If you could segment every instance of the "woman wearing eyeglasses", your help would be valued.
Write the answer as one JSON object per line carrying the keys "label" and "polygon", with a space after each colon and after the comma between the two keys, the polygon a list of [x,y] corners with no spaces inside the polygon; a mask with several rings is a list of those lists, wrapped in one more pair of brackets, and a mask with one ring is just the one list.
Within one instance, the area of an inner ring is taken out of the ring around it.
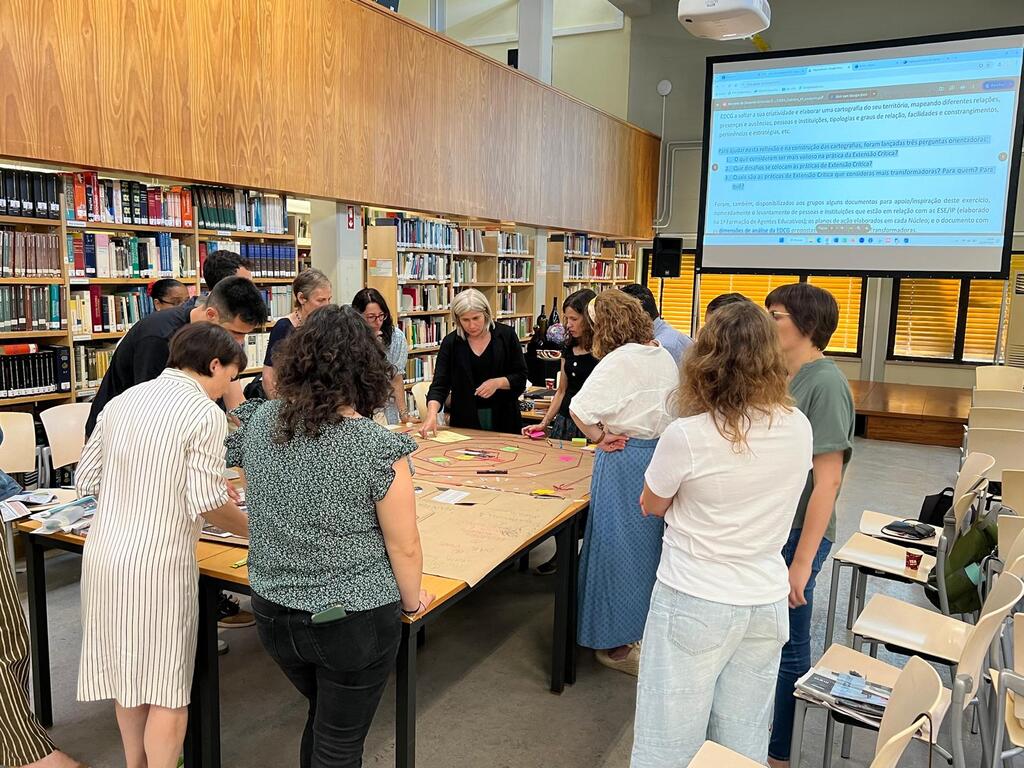
{"label": "woman wearing eyeglasses", "polygon": [[153,302],[155,310],[159,311],[179,306],[190,298],[188,288],[178,280],[171,278],[164,278],[155,281],[148,287],[148,292]]}
{"label": "woman wearing eyeglasses", "polygon": [[388,424],[399,424],[408,420],[409,414],[406,405],[404,381],[408,357],[408,345],[404,333],[395,331],[394,322],[388,306],[382,294],[374,288],[363,288],[352,298],[351,306],[359,312],[381,340],[388,359],[394,369],[392,380],[392,396],[384,408],[384,414]]}
{"label": "woman wearing eyeglasses", "polygon": [[304,269],[294,280],[292,286],[294,301],[294,310],[285,317],[278,320],[271,331],[263,366],[262,377],[262,384],[268,398],[276,398],[276,378],[273,365],[273,356],[278,344],[290,335],[295,328],[300,327],[309,315],[318,308],[330,303],[332,299],[332,286],[326,275],[320,269]]}

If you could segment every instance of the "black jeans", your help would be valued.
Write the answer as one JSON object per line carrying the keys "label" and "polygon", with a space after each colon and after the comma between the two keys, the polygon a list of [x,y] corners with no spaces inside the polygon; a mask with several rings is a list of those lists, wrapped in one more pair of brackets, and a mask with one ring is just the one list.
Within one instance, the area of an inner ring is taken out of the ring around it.
{"label": "black jeans", "polygon": [[263,599],[253,593],[252,602],[259,637],[264,647],[296,688],[309,702],[308,718],[301,742],[300,768],[345,768],[361,766],[364,742],[390,673],[394,666],[401,636],[400,605],[396,602],[368,611],[350,613],[344,618],[324,624],[312,624],[309,613],[287,608]]}

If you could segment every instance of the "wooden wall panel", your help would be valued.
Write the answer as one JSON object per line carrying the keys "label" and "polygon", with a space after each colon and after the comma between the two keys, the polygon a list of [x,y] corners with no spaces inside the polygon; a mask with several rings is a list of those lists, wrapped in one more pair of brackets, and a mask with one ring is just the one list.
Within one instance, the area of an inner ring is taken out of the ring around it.
{"label": "wooden wall panel", "polygon": [[650,237],[655,205],[659,139],[364,0],[151,0],[4,0],[0,5],[0,155],[184,179],[272,189],[294,194],[625,236]]}

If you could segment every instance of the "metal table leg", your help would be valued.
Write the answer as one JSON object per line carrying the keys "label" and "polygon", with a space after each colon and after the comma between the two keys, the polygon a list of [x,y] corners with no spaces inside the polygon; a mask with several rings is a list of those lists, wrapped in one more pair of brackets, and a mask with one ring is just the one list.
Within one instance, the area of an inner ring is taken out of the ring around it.
{"label": "metal table leg", "polygon": [[221,760],[219,690],[219,665],[217,627],[217,607],[221,587],[201,577],[199,584],[199,616],[197,652],[184,748],[185,768],[220,768]]}
{"label": "metal table leg", "polygon": [[395,760],[396,768],[414,768],[415,764],[416,729],[416,680],[417,644],[411,636],[415,631],[414,626],[403,622],[401,640],[397,658],[396,673],[396,743]]}
{"label": "metal table leg", "polygon": [[834,560],[833,565],[830,589],[830,593],[826,616],[826,627],[824,641],[824,651],[827,651],[830,646],[833,642],[834,634],[835,620],[840,572],[843,565],[840,561]]}
{"label": "metal table leg", "polygon": [[31,666],[33,686],[34,709],[37,719],[43,727],[51,727],[53,723],[46,593],[45,560],[45,549],[40,544],[36,535],[26,535],[26,570],[28,593],[30,640],[31,644]]}
{"label": "metal table leg", "polygon": [[573,561],[571,549],[577,545],[572,535],[575,527],[569,521],[556,533],[557,551],[557,579],[553,621],[551,691],[560,694],[564,690],[568,653],[569,614],[572,601],[571,593]]}
{"label": "metal table leg", "polygon": [[578,601],[579,555],[578,549],[579,527],[579,516],[575,515],[572,520],[570,535],[570,570],[569,603],[567,622],[565,683],[572,685],[576,682],[577,643]]}

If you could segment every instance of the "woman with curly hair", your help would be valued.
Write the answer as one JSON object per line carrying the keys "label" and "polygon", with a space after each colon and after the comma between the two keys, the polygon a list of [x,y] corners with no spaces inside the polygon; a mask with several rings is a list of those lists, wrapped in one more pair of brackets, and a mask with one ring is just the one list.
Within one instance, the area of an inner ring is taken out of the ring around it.
{"label": "woman with curly hair", "polygon": [[421,590],[422,555],[415,517],[415,501],[408,456],[417,448],[413,439],[393,433],[366,417],[385,404],[391,391],[392,368],[374,333],[356,309],[329,305],[314,312],[282,344],[275,361],[278,400],[247,402],[234,411],[243,424],[228,440],[228,462],[245,470],[250,528],[249,575],[258,634],[266,650],[310,705],[300,750],[300,766],[360,766],[364,740],[395,660],[400,640],[400,616],[421,613],[432,599]]}
{"label": "woman with curly hair", "polygon": [[810,424],[788,395],[786,363],[772,318],[752,301],[719,307],[709,318],[684,361],[674,408],[677,418],[665,431],[646,472],[641,504],[647,520],[664,518],[667,525],[644,637],[639,677],[632,768],[688,764],[705,739],[716,741],[763,765],[767,755],[777,671],[788,634],[789,577],[782,550],[811,465],[812,441]]}
{"label": "woman with curly hair", "polygon": [[671,421],[666,403],[679,378],[674,358],[653,339],[653,322],[637,299],[610,288],[591,301],[587,310],[594,329],[592,351],[599,362],[570,405],[570,412],[579,429],[598,447],[591,484],[589,513],[580,560],[578,644],[595,649],[598,662],[606,666],[636,676],[639,664],[639,648],[660,553],[662,522],[641,517],[638,501],[642,488],[642,477],[661,435]]}

